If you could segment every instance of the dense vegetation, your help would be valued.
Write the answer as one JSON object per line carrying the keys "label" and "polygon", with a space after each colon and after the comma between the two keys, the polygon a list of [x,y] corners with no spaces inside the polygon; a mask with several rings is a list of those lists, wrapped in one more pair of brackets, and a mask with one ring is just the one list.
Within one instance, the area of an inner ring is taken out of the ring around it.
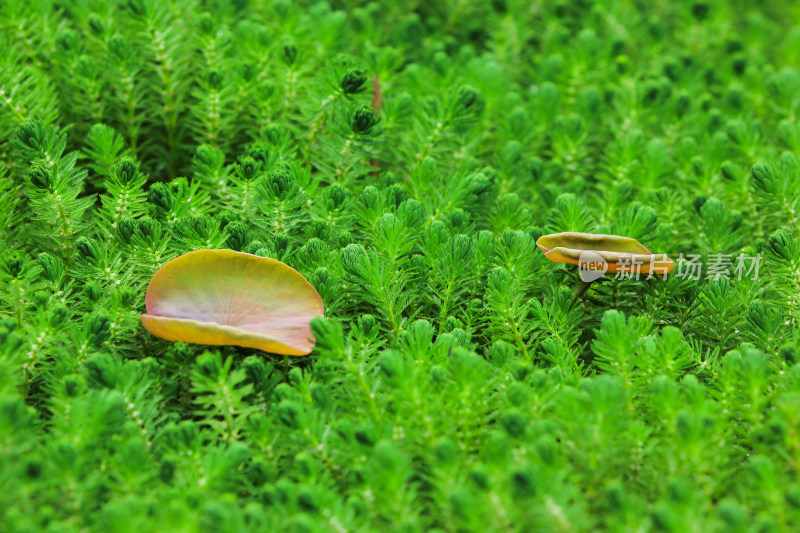
{"label": "dense vegetation", "polygon": [[[449,0],[422,1],[0,0],[0,531],[632,531],[687,532],[797,531],[800,526],[800,205],[800,4],[787,1]],[[157,268],[185,251],[223,247],[278,259],[302,272],[323,296],[326,316],[312,323],[318,346],[308,357],[286,358],[246,349],[168,343],[149,335],[140,324],[147,284]],[[687,277],[684,260],[667,280],[602,278],[576,299],[577,269],[547,261],[534,244],[539,235],[568,230],[631,236],[655,252],[731,267]],[[760,257],[758,275],[735,275],[736,257]]]}

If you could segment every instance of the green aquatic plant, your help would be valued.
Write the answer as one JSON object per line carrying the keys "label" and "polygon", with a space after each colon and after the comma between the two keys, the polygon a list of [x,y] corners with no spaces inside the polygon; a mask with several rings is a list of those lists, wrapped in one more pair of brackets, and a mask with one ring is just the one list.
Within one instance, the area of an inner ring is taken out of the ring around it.
{"label": "green aquatic plant", "polygon": [[[797,211],[800,200],[800,6],[790,1],[433,0],[429,1],[291,0],[0,0],[0,531],[551,531],[680,532],[796,531],[800,522],[800,228]],[[537,245],[563,234],[617,235],[669,256],[669,276],[609,272],[576,302],[579,267],[550,262]],[[295,317],[304,357],[285,356],[268,327],[245,343],[213,335],[245,324],[217,313],[232,290],[270,320]],[[147,300],[148,289],[172,289],[187,308],[162,309]],[[141,322],[195,319],[194,328],[154,335]],[[204,259],[170,281],[162,275],[188,258]],[[260,265],[242,275],[220,258]],[[295,314],[296,288],[308,305]]]}

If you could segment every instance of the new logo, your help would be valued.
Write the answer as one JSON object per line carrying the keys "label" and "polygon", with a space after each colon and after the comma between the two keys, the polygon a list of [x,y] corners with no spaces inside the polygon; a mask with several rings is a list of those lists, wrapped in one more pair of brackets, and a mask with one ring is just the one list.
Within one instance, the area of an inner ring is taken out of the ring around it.
{"label": "new logo", "polygon": [[580,253],[578,264],[580,279],[585,282],[592,282],[602,277],[608,271],[608,263],[604,258],[594,251],[587,250]]}

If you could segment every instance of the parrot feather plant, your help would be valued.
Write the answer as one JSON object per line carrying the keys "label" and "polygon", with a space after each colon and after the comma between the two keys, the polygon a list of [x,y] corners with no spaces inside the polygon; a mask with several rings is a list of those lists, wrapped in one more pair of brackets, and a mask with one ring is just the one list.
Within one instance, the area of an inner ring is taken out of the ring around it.
{"label": "parrot feather plant", "polygon": [[433,0],[409,3],[385,0],[0,0],[0,532],[231,531],[649,532],[792,532],[800,526],[800,1]]}

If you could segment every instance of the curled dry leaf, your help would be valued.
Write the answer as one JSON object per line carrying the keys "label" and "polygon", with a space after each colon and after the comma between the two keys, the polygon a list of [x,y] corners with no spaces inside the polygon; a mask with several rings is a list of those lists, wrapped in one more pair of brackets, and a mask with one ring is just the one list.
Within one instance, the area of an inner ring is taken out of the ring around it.
{"label": "curled dry leaf", "polygon": [[564,232],[541,236],[536,243],[548,259],[555,262],[569,263],[579,265],[586,257],[586,252],[591,252],[592,259],[600,258],[607,263],[609,272],[617,272],[621,270],[631,272],[631,265],[636,265],[641,273],[665,274],[673,270],[675,263],[663,253],[653,254],[644,246],[633,238],[614,235],[596,234],[573,232]]}
{"label": "curled dry leaf", "polygon": [[198,250],[183,255],[167,263],[153,276],[146,293],[147,314],[140,316],[144,327],[154,335],[168,340],[211,345],[232,345],[255,348],[272,353],[290,355],[304,355],[310,353],[315,342],[310,330],[310,319],[323,315],[323,303],[318,293],[302,275],[287,265],[276,260],[229,250]]}

